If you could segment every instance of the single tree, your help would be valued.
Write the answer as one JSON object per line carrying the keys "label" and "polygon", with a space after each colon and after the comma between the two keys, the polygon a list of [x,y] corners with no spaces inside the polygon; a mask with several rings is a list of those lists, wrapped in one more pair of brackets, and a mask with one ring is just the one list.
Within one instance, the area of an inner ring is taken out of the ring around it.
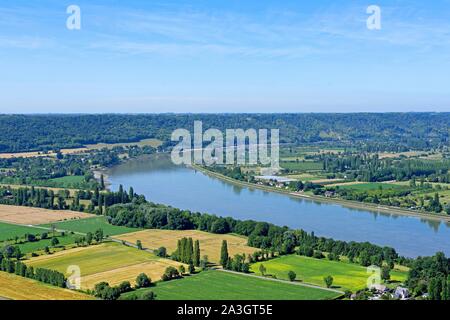
{"label": "single tree", "polygon": [[56,246],[60,243],[58,239],[58,238],[54,237],[53,239],[52,237],[51,244],[54,248]]}
{"label": "single tree", "polygon": [[151,284],[151,279],[144,273],[142,273],[138,275],[136,279],[136,288],[142,288],[149,287]]}
{"label": "single tree", "polygon": [[98,243],[102,242],[104,237],[103,230],[101,229],[97,229],[94,234],[94,238],[97,243]]}
{"label": "single tree", "polygon": [[265,266],[262,264],[260,264],[259,269],[260,273],[264,276],[265,276],[266,270]]}
{"label": "single tree", "polygon": [[182,275],[186,272],[185,267],[182,265],[180,265],[178,269],[179,273]]}
{"label": "single tree", "polygon": [[100,186],[101,190],[104,190],[105,188],[104,176],[105,175],[101,174],[100,179]]}
{"label": "single tree", "polygon": [[199,240],[196,240],[194,245],[193,262],[194,266],[199,267],[200,265],[200,245]]}
{"label": "single tree", "polygon": [[89,231],[86,235],[86,242],[89,246],[92,242],[93,240],[93,234],[90,232]]}
{"label": "single tree", "polygon": [[131,285],[129,281],[125,281],[121,283],[118,287],[119,290],[121,294],[124,293],[131,291],[132,289]]}
{"label": "single tree", "polygon": [[288,277],[291,282],[295,281],[297,275],[296,274],[294,271],[289,271],[288,273]]}
{"label": "single tree", "polygon": [[324,280],[326,287],[329,288],[332,286],[333,282],[333,280],[334,280],[332,276],[328,275],[330,276],[325,277]]}
{"label": "single tree", "polygon": [[195,272],[195,267],[193,263],[190,263],[188,266],[188,270],[190,274],[194,274]]}
{"label": "single tree", "polygon": [[227,241],[225,240],[223,240],[221,250],[221,254],[220,263],[224,268],[227,265],[229,258],[228,250],[227,245]]}
{"label": "single tree", "polygon": [[148,292],[144,292],[141,296],[139,300],[156,300],[156,294],[152,291],[146,291]]}
{"label": "single tree", "polygon": [[207,255],[204,255],[200,262],[200,266],[202,270],[206,270],[207,269],[209,264],[209,260]]}
{"label": "single tree", "polygon": [[381,279],[386,282],[390,280],[390,272],[391,270],[389,266],[383,266],[381,272]]}
{"label": "single tree", "polygon": [[163,258],[167,257],[167,249],[165,247],[162,247],[158,248],[155,252],[156,255],[160,257],[164,257]]}

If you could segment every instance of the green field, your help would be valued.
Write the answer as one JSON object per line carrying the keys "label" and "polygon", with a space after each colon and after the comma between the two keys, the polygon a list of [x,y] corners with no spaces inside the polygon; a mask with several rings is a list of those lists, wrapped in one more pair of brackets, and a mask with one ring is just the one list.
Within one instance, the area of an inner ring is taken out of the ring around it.
{"label": "green field", "polygon": [[[324,286],[323,278],[330,275],[334,278],[333,286],[341,290],[348,289],[354,291],[366,287],[367,281],[369,275],[366,268],[355,264],[345,262],[331,261],[324,259],[317,259],[295,255],[291,255],[278,258],[272,260],[258,263],[252,265],[250,270],[260,275],[259,266],[262,263],[266,269],[266,275],[274,275],[279,279],[288,279],[287,273],[291,270],[297,274],[297,280],[308,283]],[[391,280],[404,281],[406,278],[407,272],[391,271]]]}
{"label": "green field", "polygon": [[[52,249],[51,241],[53,240],[50,237],[49,239],[39,240],[41,241],[29,242],[17,245],[20,249],[22,253],[28,253],[35,252],[41,250],[45,250],[43,249],[47,246]],[[59,241],[58,247],[74,244],[75,241],[74,236],[69,234],[70,235],[60,236],[56,236]]]}
{"label": "green field", "polygon": [[370,183],[352,184],[351,184],[339,186],[340,189],[350,189],[360,191],[364,191],[379,190],[381,186],[382,190],[391,190],[396,189],[394,190],[408,189],[408,187],[395,184],[387,183],[374,183],[368,182]]}
{"label": "green field", "polygon": [[283,162],[283,160],[280,164],[281,167],[292,171],[301,171],[318,170],[322,170],[323,166],[322,162],[314,162],[310,161],[300,162]]}
{"label": "green field", "polygon": [[53,185],[63,188],[78,188],[82,187],[86,185],[85,177],[83,176],[64,176],[64,177],[49,179],[48,181]]}
{"label": "green field", "polygon": [[13,239],[17,236],[21,239],[27,233],[36,235],[46,231],[41,229],[26,226],[22,226],[11,224],[4,223],[0,222],[0,242]]}
{"label": "green field", "polygon": [[[90,232],[94,233],[99,228],[103,230],[105,236],[110,236],[132,232],[142,230],[137,228],[130,228],[122,226],[116,226],[109,224],[104,216],[98,216],[96,217],[76,220],[66,221],[55,223],[54,224],[58,230],[65,230],[82,233],[86,233]],[[52,224],[42,225],[48,227],[52,225]]]}
{"label": "green field", "polygon": [[76,265],[80,267],[82,276],[84,276],[106,271],[129,265],[141,263],[157,259],[157,257],[147,252],[128,247],[117,243],[110,242],[97,245],[73,249],[59,252],[55,254],[37,257],[27,261],[27,265],[55,270],[65,273],[68,267],[72,265]]}
{"label": "green field", "polygon": [[122,295],[123,300],[131,297],[133,294],[140,295],[147,291],[152,291],[157,294],[157,300],[318,300],[333,299],[339,296],[338,293],[286,283],[271,281],[248,276],[235,274],[219,271],[204,271],[199,274],[181,279],[167,282],[158,282],[156,286],[146,289],[142,289]]}

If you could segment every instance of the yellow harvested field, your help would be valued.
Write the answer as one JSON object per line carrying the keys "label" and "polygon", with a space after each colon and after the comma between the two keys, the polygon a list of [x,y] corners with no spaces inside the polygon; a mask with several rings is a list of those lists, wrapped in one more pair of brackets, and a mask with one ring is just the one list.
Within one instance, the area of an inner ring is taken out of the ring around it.
{"label": "yellow harvested field", "polygon": [[[26,264],[35,268],[45,268],[61,272],[66,273],[69,267],[74,265],[79,267],[81,274],[81,289],[93,289],[96,284],[104,281],[112,285],[117,285],[124,281],[128,281],[134,286],[136,278],[140,273],[145,273],[154,281],[160,280],[165,270],[169,266],[173,266],[177,268],[182,264],[178,262],[158,257],[154,254],[114,242],[107,242],[102,244],[86,247],[81,247],[62,251],[49,255],[44,255],[27,260]],[[185,267],[187,271],[187,265]]]}
{"label": "yellow harvested field", "polygon": [[39,152],[22,152],[20,153],[0,153],[0,159],[20,158],[41,157],[48,156],[48,154],[42,154]]}
{"label": "yellow harvested field", "polygon": [[415,151],[406,151],[408,152],[390,153],[386,152],[384,153],[380,153],[378,154],[380,159],[393,158],[397,158],[401,156],[404,156],[408,158],[412,157],[416,157],[421,155],[425,152]]}
{"label": "yellow harvested field", "polygon": [[347,182],[331,184],[327,185],[329,187],[342,186],[346,186],[362,184],[366,184],[368,182],[354,181],[352,182]]}
{"label": "yellow harvested field", "polygon": [[[53,191],[56,193],[60,191],[69,191],[72,196],[76,193],[74,192],[80,191],[77,189],[64,188],[48,187],[34,186],[35,189],[44,189]],[[7,184],[0,184],[0,187],[6,187],[12,189],[26,188],[30,188],[33,186],[27,185]]]}
{"label": "yellow harvested field", "polygon": [[[136,145],[141,147],[146,146],[150,146],[155,148],[159,147],[162,143],[162,141],[157,139],[145,139],[138,142],[126,143],[117,143],[111,144],[101,143],[88,145],[86,146],[88,150],[100,149],[104,148],[125,147],[134,146]],[[66,149],[69,150],[71,149]]]}
{"label": "yellow harvested field", "polygon": [[0,296],[8,299],[17,300],[91,300],[95,298],[79,292],[47,285],[31,279],[21,277],[3,272],[0,272]]}
{"label": "yellow harvested field", "polygon": [[312,183],[319,184],[328,184],[330,185],[334,183],[334,184],[339,183],[345,183],[342,181],[346,181],[343,179],[336,178],[338,179],[323,179],[311,180]]}
{"label": "yellow harvested field", "polygon": [[[175,261],[167,259],[160,259],[139,264],[127,266],[82,277],[81,284],[84,289],[93,289],[95,285],[103,281],[107,282],[112,286],[118,285],[124,281],[129,281],[133,287],[136,279],[139,274],[144,273],[153,281],[159,281],[167,267],[172,266],[177,268],[182,264]],[[185,265],[185,269],[187,270],[187,265]]]}
{"label": "yellow harvested field", "polygon": [[[137,145],[141,147],[146,146],[150,146],[155,148],[159,147],[162,143],[162,141],[155,139],[145,139],[138,142],[128,143],[116,143],[112,144],[102,143],[86,145],[86,147],[65,149],[61,149],[60,152],[63,154],[75,154],[106,148],[111,149],[115,147],[124,147],[133,146]],[[47,153],[39,152],[30,152],[8,153],[0,153],[0,159],[18,158],[20,157],[24,158],[39,157],[56,157],[56,153],[51,151]]]}
{"label": "yellow harvested field", "polygon": [[55,222],[64,220],[79,219],[91,217],[94,215],[79,212],[64,210],[53,210],[20,206],[0,205],[0,221],[8,223],[28,225],[37,224],[43,224]]}
{"label": "yellow harvested field", "polygon": [[201,256],[207,255],[210,262],[218,263],[220,260],[220,253],[222,242],[223,240],[227,240],[229,255],[232,256],[236,254],[250,254],[260,249],[251,247],[247,245],[247,238],[233,235],[226,235],[214,234],[196,230],[184,230],[180,231],[176,230],[160,230],[152,229],[116,236],[114,237],[131,243],[136,243],[137,239],[141,241],[144,247],[151,249],[156,249],[160,247],[166,247],[169,254],[175,251],[178,240],[184,237],[200,241]]}

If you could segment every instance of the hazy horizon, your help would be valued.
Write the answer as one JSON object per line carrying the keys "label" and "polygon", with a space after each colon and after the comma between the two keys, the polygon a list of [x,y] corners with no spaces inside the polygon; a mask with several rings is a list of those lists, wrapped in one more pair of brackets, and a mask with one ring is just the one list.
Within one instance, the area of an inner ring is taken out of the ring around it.
{"label": "hazy horizon", "polygon": [[273,112],[269,111],[267,112],[82,112],[84,113],[69,112],[65,113],[61,112],[53,112],[31,113],[33,112],[25,113],[8,113],[0,112],[0,115],[69,115],[198,115],[210,115],[208,114],[215,115],[240,114],[246,115],[247,114],[251,115],[262,114],[307,114],[305,115],[314,114],[403,114],[414,113],[421,114],[419,113],[428,114],[449,114],[450,111],[396,111],[374,112],[366,111],[356,112],[358,111],[350,112],[329,112],[325,111],[309,112]]}

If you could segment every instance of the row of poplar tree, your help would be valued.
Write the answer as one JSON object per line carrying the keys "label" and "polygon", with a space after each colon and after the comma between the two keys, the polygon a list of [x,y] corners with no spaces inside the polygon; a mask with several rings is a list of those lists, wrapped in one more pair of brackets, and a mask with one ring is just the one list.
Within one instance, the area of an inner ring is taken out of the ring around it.
{"label": "row of poplar tree", "polygon": [[175,252],[171,255],[174,260],[198,267],[200,266],[200,248],[199,239],[194,242],[192,238],[185,238],[185,237],[177,241],[177,248]]}

